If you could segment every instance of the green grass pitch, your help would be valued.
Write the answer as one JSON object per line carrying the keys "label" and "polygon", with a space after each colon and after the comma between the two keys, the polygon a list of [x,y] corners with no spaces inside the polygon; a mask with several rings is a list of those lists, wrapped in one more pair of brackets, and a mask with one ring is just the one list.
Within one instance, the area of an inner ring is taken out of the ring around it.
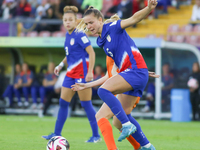
{"label": "green grass pitch", "polygon": [[[47,117],[39,118],[35,116],[12,116],[0,115],[0,150],[45,150],[46,148],[47,141],[41,138],[41,136],[53,132],[56,118],[51,117]],[[138,119],[143,131],[152,144],[156,147],[157,150],[200,150],[200,122],[176,123],[168,121],[158,120],[142,120]],[[103,140],[99,143],[85,143],[84,141],[88,139],[91,135],[90,127],[87,118],[76,118],[69,118],[65,124],[62,134],[65,138],[69,141],[71,150],[106,150],[106,146]],[[133,150],[132,146],[125,140],[121,142],[116,142],[119,135],[119,131],[113,127],[113,131],[115,139],[117,146],[120,150]]]}

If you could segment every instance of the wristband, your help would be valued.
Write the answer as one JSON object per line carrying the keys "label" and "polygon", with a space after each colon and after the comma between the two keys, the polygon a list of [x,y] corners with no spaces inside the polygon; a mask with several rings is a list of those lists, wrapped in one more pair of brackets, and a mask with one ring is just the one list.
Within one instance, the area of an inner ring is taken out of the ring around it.
{"label": "wristband", "polygon": [[64,65],[64,63],[62,62],[57,66],[59,66],[63,67]]}

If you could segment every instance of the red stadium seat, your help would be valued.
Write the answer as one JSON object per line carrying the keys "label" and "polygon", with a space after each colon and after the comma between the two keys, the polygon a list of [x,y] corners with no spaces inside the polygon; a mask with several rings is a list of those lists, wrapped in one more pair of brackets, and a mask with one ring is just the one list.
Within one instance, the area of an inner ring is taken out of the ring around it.
{"label": "red stadium seat", "polygon": [[27,33],[27,37],[37,37],[38,36],[38,32],[36,31],[32,31]]}
{"label": "red stadium seat", "polygon": [[65,33],[66,33],[66,30],[64,26],[65,25],[61,25],[60,30]]}
{"label": "red stadium seat", "polygon": [[39,37],[50,37],[51,36],[51,32],[47,31],[42,31],[39,33]]}
{"label": "red stadium seat", "polygon": [[52,33],[52,37],[65,37],[65,33],[61,31],[57,31]]}
{"label": "red stadium seat", "polygon": [[192,32],[193,28],[193,26],[189,24],[188,25],[184,25],[184,26],[180,28],[180,31],[185,33],[186,32]]}
{"label": "red stadium seat", "polygon": [[178,32],[179,30],[179,25],[175,24],[174,25],[170,25],[168,29],[168,32]]}
{"label": "red stadium seat", "polygon": [[195,25],[193,28],[193,32],[197,33],[198,31],[200,34],[200,25]]}
{"label": "red stadium seat", "polygon": [[191,36],[186,36],[186,43],[188,43],[192,45],[198,45],[198,44],[200,37],[200,36],[194,35],[189,35]]}
{"label": "red stadium seat", "polygon": [[183,35],[173,35],[171,41],[179,43],[183,43],[185,40],[185,36]]}

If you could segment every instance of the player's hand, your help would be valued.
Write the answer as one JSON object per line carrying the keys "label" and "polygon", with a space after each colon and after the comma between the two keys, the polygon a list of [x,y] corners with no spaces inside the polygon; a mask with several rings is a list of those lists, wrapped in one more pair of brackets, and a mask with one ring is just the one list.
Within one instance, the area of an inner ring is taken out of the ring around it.
{"label": "player's hand", "polygon": [[62,68],[62,66],[59,66],[59,65],[55,67],[54,72],[55,75],[59,76],[59,73]]}
{"label": "player's hand", "polygon": [[74,91],[78,91],[86,89],[87,87],[85,83],[76,83],[70,87],[73,87],[71,89]]}
{"label": "player's hand", "polygon": [[88,72],[85,79],[87,83],[88,82],[93,81],[93,73],[92,72],[90,73]]}
{"label": "player's hand", "polygon": [[156,8],[154,7],[156,7],[158,3],[157,0],[148,0],[148,7],[152,10]]}
{"label": "player's hand", "polygon": [[161,76],[154,73],[156,72],[154,72],[148,71],[149,75],[149,77],[158,78]]}

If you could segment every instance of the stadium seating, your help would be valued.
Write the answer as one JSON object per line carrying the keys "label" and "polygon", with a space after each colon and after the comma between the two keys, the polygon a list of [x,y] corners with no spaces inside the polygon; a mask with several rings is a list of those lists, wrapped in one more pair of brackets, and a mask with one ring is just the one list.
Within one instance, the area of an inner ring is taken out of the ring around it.
{"label": "stadium seating", "polygon": [[193,28],[193,32],[200,33],[200,25],[195,25]]}
{"label": "stadium seating", "polygon": [[36,31],[32,31],[27,33],[27,37],[37,37],[38,36],[38,32]]}
{"label": "stadium seating", "polygon": [[169,32],[178,32],[179,30],[179,25],[177,24],[173,24],[169,26],[168,31]]}
{"label": "stadium seating", "polygon": [[42,31],[39,33],[39,37],[50,37],[51,36],[51,32],[47,31]]}
{"label": "stadium seating", "polygon": [[180,28],[180,32],[185,33],[187,33],[192,32],[193,28],[193,26],[189,24],[187,25],[185,25]]}
{"label": "stadium seating", "polygon": [[185,36],[183,35],[172,35],[171,40],[171,41],[179,43],[183,43],[185,40]]}
{"label": "stadium seating", "polygon": [[200,36],[194,35],[190,35],[186,36],[186,43],[188,43],[192,45],[196,45],[195,46],[199,45]]}
{"label": "stadium seating", "polygon": [[57,31],[52,33],[52,37],[65,37],[65,33],[61,31]]}

